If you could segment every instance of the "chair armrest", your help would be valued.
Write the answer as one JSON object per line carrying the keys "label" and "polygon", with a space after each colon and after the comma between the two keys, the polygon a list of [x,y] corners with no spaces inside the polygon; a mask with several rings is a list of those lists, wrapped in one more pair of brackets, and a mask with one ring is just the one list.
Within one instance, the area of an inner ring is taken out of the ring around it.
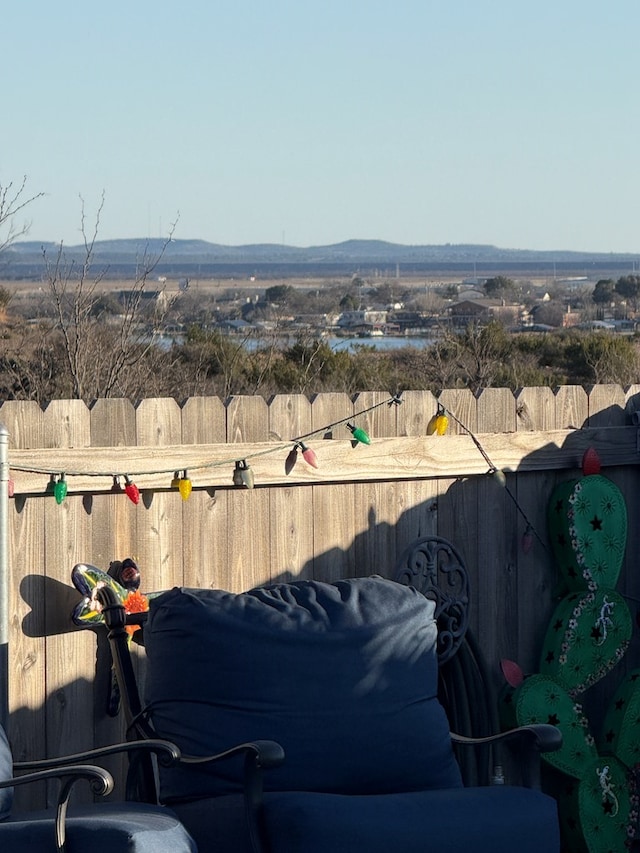
{"label": "chair armrest", "polygon": [[87,751],[49,759],[42,759],[37,761],[17,762],[13,765],[15,770],[29,770],[43,769],[51,767],[58,767],[73,764],[77,765],[89,761],[94,761],[103,757],[123,753],[133,753],[143,751],[155,753],[158,757],[159,762],[165,766],[169,766],[180,760],[181,754],[177,746],[171,742],[163,739],[149,739],[144,740],[124,742],[96,748]]}
{"label": "chair armrest", "polygon": [[[56,779],[68,779],[72,785],[82,779],[89,781],[93,792],[101,796],[105,796],[113,790],[114,782],[110,773],[101,767],[90,765],[77,764],[62,767],[58,766],[53,766],[33,772],[23,774],[0,782],[0,788],[13,787],[34,782]],[[19,769],[19,765],[15,765],[14,770]]]}
{"label": "chair armrest", "polygon": [[74,785],[82,779],[89,781],[93,793],[104,797],[113,790],[114,784],[113,778],[109,772],[98,766],[78,764],[59,767],[51,767],[19,776],[0,782],[0,788],[13,787],[38,781],[57,779],[61,782],[57,802],[55,824],[56,850],[64,853],[66,836],[66,817],[69,799]]}
{"label": "chair armrest", "polygon": [[241,744],[217,754],[208,756],[196,756],[182,755],[180,763],[189,764],[203,764],[221,761],[244,753],[245,757],[244,768],[244,783],[243,788],[246,818],[251,846],[253,853],[263,853],[264,847],[261,838],[260,827],[263,789],[262,770],[279,766],[285,760],[285,754],[281,745],[274,741],[258,740]]}
{"label": "chair armrest", "polygon": [[541,753],[556,751],[562,747],[562,733],[557,727],[549,724],[530,724],[485,737],[473,738],[451,733],[452,743],[464,746],[477,746],[507,743],[514,747],[522,760],[522,766],[523,782],[527,787],[540,788],[540,757]]}
{"label": "chair armrest", "polygon": [[217,754],[205,756],[196,756],[181,754],[180,763],[191,764],[197,764],[212,763],[230,758],[243,753],[257,768],[267,769],[278,766],[283,763],[285,756],[284,751],[280,744],[274,741],[261,740],[241,744]]}

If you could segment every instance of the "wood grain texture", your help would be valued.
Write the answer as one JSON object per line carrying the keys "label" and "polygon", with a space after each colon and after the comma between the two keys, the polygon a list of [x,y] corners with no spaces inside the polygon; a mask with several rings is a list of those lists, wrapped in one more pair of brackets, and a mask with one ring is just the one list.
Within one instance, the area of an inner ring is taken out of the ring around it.
{"label": "wood grain texture", "polygon": [[[170,488],[175,470],[187,469],[195,488],[232,488],[232,477],[235,460],[247,459],[254,472],[256,485],[265,486],[437,477],[454,477],[486,473],[491,467],[470,434],[378,438],[367,445],[346,440],[316,441],[313,445],[319,464],[317,469],[298,463],[289,476],[285,472],[284,463],[292,445],[276,443],[160,446],[127,448],[64,449],[11,451],[9,460],[16,494],[44,495],[49,481],[47,472],[65,472],[70,493],[88,491],[94,494],[112,491],[114,472],[131,474],[140,488],[160,493]],[[494,466],[510,472],[579,467],[584,450],[594,445],[604,467],[623,464],[638,465],[637,428],[629,427],[605,427],[541,432],[479,433],[474,435]]]}

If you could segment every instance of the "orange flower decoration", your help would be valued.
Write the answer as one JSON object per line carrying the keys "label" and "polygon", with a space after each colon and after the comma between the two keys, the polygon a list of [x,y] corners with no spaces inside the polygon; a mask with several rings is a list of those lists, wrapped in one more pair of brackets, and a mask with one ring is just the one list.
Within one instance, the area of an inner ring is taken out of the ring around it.
{"label": "orange flower decoration", "polygon": [[[148,598],[137,591],[130,591],[127,597],[123,602],[126,614],[146,612],[149,608]],[[128,634],[131,636],[139,629],[140,625],[126,625],[125,628]]]}

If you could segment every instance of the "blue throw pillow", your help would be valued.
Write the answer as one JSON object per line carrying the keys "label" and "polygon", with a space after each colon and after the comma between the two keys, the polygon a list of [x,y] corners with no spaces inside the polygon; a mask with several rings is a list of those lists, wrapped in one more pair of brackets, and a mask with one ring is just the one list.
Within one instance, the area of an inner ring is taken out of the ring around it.
{"label": "blue throw pillow", "polygon": [[[5,732],[2,726],[0,726],[0,781],[5,781],[13,777],[13,761],[10,746]],[[6,819],[10,815],[13,802],[13,788],[0,788],[0,820]]]}
{"label": "blue throw pillow", "polygon": [[[383,578],[370,577],[328,583],[305,581],[277,584],[238,594],[217,590],[174,589],[152,600],[145,635],[148,663],[146,699],[154,727],[160,736],[175,741],[185,754],[211,754],[248,740],[269,739],[278,741],[285,749],[285,764],[265,774],[265,789],[371,794],[461,786],[460,774],[452,752],[446,715],[437,698],[436,625],[433,618],[434,604],[414,589]],[[242,763],[231,761],[204,770],[191,768],[162,771],[162,797],[166,801],[241,791]]]}

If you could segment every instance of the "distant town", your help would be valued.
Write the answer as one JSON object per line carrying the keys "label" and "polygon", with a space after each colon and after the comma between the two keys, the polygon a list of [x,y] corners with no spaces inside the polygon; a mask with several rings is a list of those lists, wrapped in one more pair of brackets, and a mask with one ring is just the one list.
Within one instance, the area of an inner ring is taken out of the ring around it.
{"label": "distant town", "polygon": [[[572,328],[634,334],[640,287],[640,261],[636,255],[505,250],[490,246],[401,246],[380,241],[350,241],[332,246],[304,248],[271,245],[227,247],[196,240],[118,240],[97,242],[92,248],[90,276],[95,280],[94,294],[103,293],[99,308],[105,320],[118,315],[133,293],[146,307],[150,333],[177,343],[190,324],[249,339],[281,337],[287,344],[297,335],[324,337],[356,337],[375,345],[375,338],[434,339],[443,331],[498,322],[511,332],[544,332]],[[11,310],[30,322],[46,317],[49,310],[46,282],[52,259],[72,277],[84,266],[86,247],[46,246],[33,242],[15,243],[3,253],[0,276],[11,295]],[[141,288],[140,268],[148,265]]]}

